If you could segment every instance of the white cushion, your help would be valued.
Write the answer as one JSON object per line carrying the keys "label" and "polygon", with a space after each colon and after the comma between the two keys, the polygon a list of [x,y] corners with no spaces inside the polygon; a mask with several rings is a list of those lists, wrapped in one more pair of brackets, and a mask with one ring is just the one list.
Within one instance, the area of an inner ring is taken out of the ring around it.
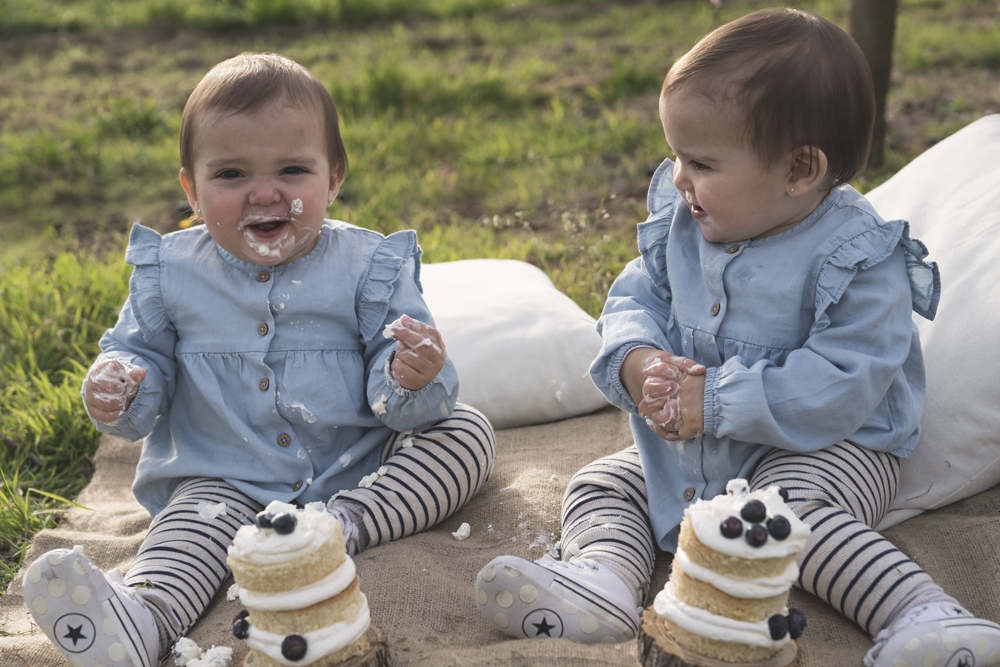
{"label": "white cushion", "polygon": [[902,462],[898,496],[878,529],[884,529],[927,510],[946,505],[1000,484],[1000,299],[997,295],[1000,284],[1000,114],[984,117],[926,151],[867,197],[885,219],[905,219],[911,223],[911,236],[921,239],[930,251],[928,259],[939,263],[943,291],[935,320],[931,323],[914,314],[920,333],[927,372],[927,398],[921,424],[922,435],[913,457]]}
{"label": "white cushion", "polygon": [[585,414],[609,404],[590,379],[589,366],[602,347],[595,320],[555,288],[545,273],[530,264],[514,260],[477,259],[422,265],[420,277],[426,300],[445,343],[447,353],[456,365],[460,380],[460,400],[482,411],[497,429],[550,422]]}

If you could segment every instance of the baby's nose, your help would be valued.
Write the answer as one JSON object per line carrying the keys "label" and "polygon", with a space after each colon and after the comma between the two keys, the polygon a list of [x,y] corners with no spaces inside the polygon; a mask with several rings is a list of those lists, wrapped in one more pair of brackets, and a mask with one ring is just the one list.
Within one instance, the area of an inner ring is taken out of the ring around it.
{"label": "baby's nose", "polygon": [[260,206],[266,206],[276,203],[281,200],[281,194],[277,187],[273,183],[268,180],[263,180],[254,184],[249,195],[248,200],[251,205]]}

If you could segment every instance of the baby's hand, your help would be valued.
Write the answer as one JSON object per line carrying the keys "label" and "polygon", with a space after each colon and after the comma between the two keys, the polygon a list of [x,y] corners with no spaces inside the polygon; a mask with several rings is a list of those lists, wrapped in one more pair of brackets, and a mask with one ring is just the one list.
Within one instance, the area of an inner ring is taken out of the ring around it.
{"label": "baby's hand", "polygon": [[446,354],[442,337],[434,327],[404,315],[386,327],[382,334],[388,338],[395,338],[397,342],[395,357],[391,367],[392,375],[399,384],[409,390],[419,390],[432,381],[444,366]]}
{"label": "baby's hand", "polygon": [[640,416],[644,417],[652,430],[664,439],[673,441],[694,438],[702,429],[702,423],[705,367],[690,359],[663,351],[646,348],[636,348],[627,355],[621,370],[621,377],[638,408]]}
{"label": "baby's hand", "polygon": [[113,360],[106,360],[98,363],[88,372],[85,399],[85,403],[90,416],[103,423],[112,423],[128,410],[146,373],[144,369]]}
{"label": "baby's hand", "polygon": [[646,394],[638,406],[640,416],[644,417],[652,430],[663,439],[670,441],[688,440],[695,437],[703,430],[705,375],[682,374],[675,382],[676,389],[671,393],[665,395],[662,382],[651,378],[644,386],[650,386],[651,393]]}

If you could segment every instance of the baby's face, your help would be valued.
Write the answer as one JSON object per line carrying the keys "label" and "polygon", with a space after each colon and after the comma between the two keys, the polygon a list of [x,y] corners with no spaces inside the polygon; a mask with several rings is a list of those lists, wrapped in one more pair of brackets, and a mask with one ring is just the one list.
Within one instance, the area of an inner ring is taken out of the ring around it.
{"label": "baby's face", "polygon": [[773,169],[766,169],[754,151],[742,142],[737,131],[741,119],[734,105],[720,105],[699,94],[681,88],[660,101],[660,113],[667,142],[676,157],[672,179],[688,206],[704,237],[710,242],[729,243],[770,236],[790,228],[803,218],[797,202],[788,196],[791,163],[780,162]]}
{"label": "baby's face", "polygon": [[326,153],[325,134],[320,114],[309,108],[298,108],[280,102],[251,115],[214,113],[207,114],[195,125],[193,175],[182,169],[180,179],[195,210],[200,212],[208,231],[219,246],[237,257],[259,265],[272,266],[291,262],[308,254],[318,241],[328,203],[337,193],[340,183],[331,171]]}

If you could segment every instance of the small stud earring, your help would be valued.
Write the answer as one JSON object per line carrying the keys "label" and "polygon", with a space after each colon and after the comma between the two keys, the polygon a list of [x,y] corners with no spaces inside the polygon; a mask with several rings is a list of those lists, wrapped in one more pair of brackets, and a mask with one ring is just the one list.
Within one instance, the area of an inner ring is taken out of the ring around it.
{"label": "small stud earring", "polygon": [[794,188],[790,188],[790,193],[794,193]]}

